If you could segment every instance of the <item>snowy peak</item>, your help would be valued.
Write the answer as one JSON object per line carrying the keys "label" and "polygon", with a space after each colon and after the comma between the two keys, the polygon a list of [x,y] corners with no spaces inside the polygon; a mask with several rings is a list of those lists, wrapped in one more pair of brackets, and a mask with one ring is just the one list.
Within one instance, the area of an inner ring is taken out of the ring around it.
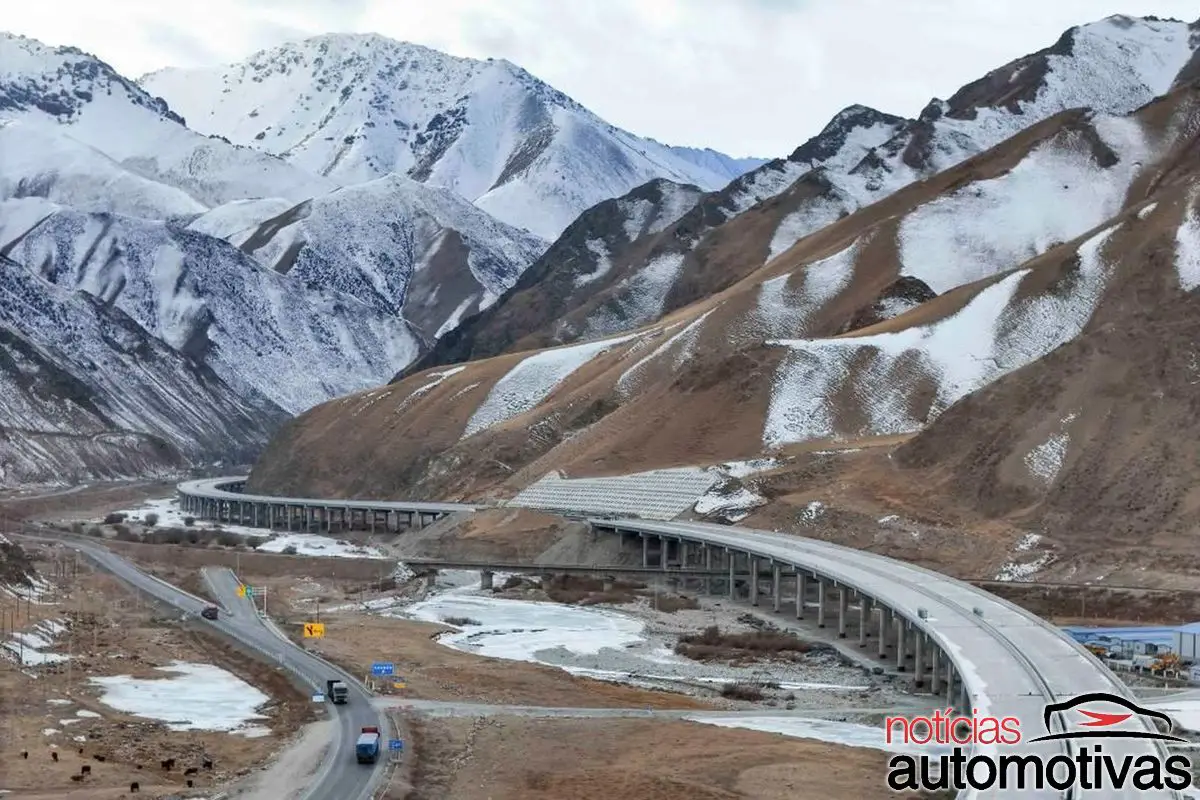
{"label": "snowy peak", "polygon": [[834,116],[821,132],[796,149],[787,159],[791,162],[814,167],[825,164],[856,143],[854,139],[860,139],[859,146],[864,149],[847,152],[847,160],[853,160],[855,164],[872,147],[877,146],[899,131],[909,120],[881,112],[866,106],[855,104],[844,109]]}
{"label": "snowy peak", "polygon": [[74,47],[49,47],[33,39],[0,32],[0,112],[38,110],[63,122],[69,121],[99,94],[112,95],[116,93],[129,102],[177,124],[184,125],[184,120],[172,111],[164,100],[150,95],[135,83],[124,78],[103,61]]}
{"label": "snowy peak", "polygon": [[731,158],[712,151],[674,148],[630,134],[602,120],[569,97],[507,61],[460,58],[379,35],[325,35],[259,52],[244,62],[213,69],[160,71],[141,78],[142,86],[167,97],[198,130],[279,156],[306,170],[346,184],[366,182],[395,171],[424,183],[452,190],[502,220],[552,241],[585,209],[658,177],[715,191],[759,161]]}

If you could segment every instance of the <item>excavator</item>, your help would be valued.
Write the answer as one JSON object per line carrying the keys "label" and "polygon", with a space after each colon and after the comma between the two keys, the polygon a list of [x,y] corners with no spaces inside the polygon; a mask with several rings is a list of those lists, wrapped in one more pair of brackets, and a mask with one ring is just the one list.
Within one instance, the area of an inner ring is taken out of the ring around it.
{"label": "excavator", "polygon": [[1158,655],[1150,667],[1151,674],[1161,674],[1167,672],[1177,672],[1180,668],[1180,659],[1178,655],[1172,652],[1165,652]]}

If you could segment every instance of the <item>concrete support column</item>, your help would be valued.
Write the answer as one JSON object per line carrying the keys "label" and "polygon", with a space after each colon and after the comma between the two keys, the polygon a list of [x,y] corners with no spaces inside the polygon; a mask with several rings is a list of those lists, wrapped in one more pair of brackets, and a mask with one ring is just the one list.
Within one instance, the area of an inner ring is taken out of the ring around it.
{"label": "concrete support column", "polygon": [[945,667],[946,692],[945,697],[947,706],[953,706],[955,677],[953,665],[948,658]]}
{"label": "concrete support column", "polygon": [[817,577],[818,599],[818,607],[817,618],[818,628],[824,628],[825,624],[827,603],[827,584],[826,579],[822,577]]}
{"label": "concrete support column", "polygon": [[850,589],[843,584],[838,587],[838,638],[846,638],[848,601]]}
{"label": "concrete support column", "polygon": [[754,607],[759,605],[758,593],[759,573],[760,564],[757,558],[749,556],[750,574],[750,580],[749,582],[751,603]]}
{"label": "concrete support column", "polygon": [[480,575],[480,590],[491,590],[493,587],[494,573],[486,570],[481,570]]}
{"label": "concrete support column", "polygon": [[669,543],[667,538],[659,536],[660,546],[660,568],[666,571],[668,564],[668,555]]}
{"label": "concrete support column", "polygon": [[370,521],[369,528],[371,533],[375,533],[376,529],[377,519],[377,511],[372,510],[369,512],[370,516]]}
{"label": "concrete support column", "polygon": [[[705,544],[703,548],[704,556],[704,565],[706,572],[711,572],[713,568],[712,563],[712,548]],[[705,593],[710,596],[713,594],[713,579],[711,575],[705,577]]]}
{"label": "concrete support column", "polygon": [[895,619],[896,641],[896,667],[898,671],[903,672],[906,668],[906,640],[907,636],[906,625],[906,621],[901,617],[897,616]]}
{"label": "concrete support column", "polygon": [[425,574],[425,578],[424,584],[426,590],[432,590],[435,585],[437,574],[436,570],[432,570]]}
{"label": "concrete support column", "polygon": [[888,628],[891,614],[891,610],[882,606],[878,606],[879,615],[878,619],[879,625],[878,648],[878,656],[882,658],[886,657]]}
{"label": "concrete support column", "polygon": [[935,695],[939,694],[941,687],[940,659],[941,653],[940,648],[931,644],[930,651],[931,670],[930,679],[930,692]]}
{"label": "concrete support column", "polygon": [[643,568],[648,568],[650,564],[649,559],[649,551],[648,546],[649,540],[649,536],[643,533],[642,538],[642,564]]}
{"label": "concrete support column", "polygon": [[736,554],[726,549],[726,556],[728,563],[728,596],[732,601],[736,596],[735,568],[736,570]]}
{"label": "concrete support column", "polygon": [[772,563],[772,598],[773,610],[776,614],[780,611],[781,593],[781,566],[777,563]]}
{"label": "concrete support column", "polygon": [[423,520],[422,515],[418,512],[413,512],[410,518],[414,528],[419,530],[423,528]]}
{"label": "concrete support column", "polygon": [[807,584],[807,576],[797,567],[796,584],[796,619],[804,619]]}
{"label": "concrete support column", "polygon": [[688,543],[680,539],[678,546],[678,555],[681,568],[686,569],[688,566],[688,559],[689,555],[688,550]]}
{"label": "concrete support column", "polygon": [[923,631],[915,630],[913,639],[914,651],[914,687],[921,688],[924,684],[924,643],[925,635]]}
{"label": "concrete support column", "polygon": [[872,602],[870,598],[864,596],[859,593],[859,646],[865,648],[868,635],[868,617],[871,611]]}

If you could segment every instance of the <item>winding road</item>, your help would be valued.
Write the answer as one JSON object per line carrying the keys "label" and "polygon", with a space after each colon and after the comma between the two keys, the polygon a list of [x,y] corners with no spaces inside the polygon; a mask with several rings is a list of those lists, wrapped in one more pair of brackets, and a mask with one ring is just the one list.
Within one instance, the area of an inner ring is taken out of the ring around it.
{"label": "winding road", "polygon": [[351,675],[309,653],[292,642],[270,622],[261,618],[249,599],[237,597],[238,580],[233,572],[225,568],[203,570],[204,577],[224,611],[215,622],[200,616],[200,611],[211,603],[144,572],[128,561],[103,547],[86,541],[29,535],[29,538],[52,541],[78,551],[103,570],[129,585],[184,613],[258,653],[263,660],[276,663],[315,691],[325,691],[325,680],[339,678],[349,686],[348,704],[342,705],[327,704],[336,734],[311,780],[297,800],[370,800],[387,767],[387,756],[385,751],[373,767],[357,764],[352,748],[362,726],[376,725],[386,732],[387,720],[364,687]]}

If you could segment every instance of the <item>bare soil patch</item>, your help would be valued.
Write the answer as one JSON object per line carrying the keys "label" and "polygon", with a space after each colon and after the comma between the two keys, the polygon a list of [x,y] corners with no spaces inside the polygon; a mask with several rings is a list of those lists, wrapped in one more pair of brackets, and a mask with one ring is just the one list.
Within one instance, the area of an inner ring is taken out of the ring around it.
{"label": "bare soil patch", "polygon": [[697,633],[681,635],[674,649],[677,654],[700,661],[716,661],[740,664],[768,658],[794,660],[802,657],[812,649],[812,645],[789,632],[774,630],[763,630],[739,633],[724,631],[714,624]]}
{"label": "bare soil patch", "polygon": [[749,797],[758,800],[793,800],[797,797],[880,798],[889,796],[884,784],[887,756],[884,752],[686,722],[619,719],[611,720],[488,719],[417,720],[413,737],[417,788],[411,800],[563,800],[718,800]]}

